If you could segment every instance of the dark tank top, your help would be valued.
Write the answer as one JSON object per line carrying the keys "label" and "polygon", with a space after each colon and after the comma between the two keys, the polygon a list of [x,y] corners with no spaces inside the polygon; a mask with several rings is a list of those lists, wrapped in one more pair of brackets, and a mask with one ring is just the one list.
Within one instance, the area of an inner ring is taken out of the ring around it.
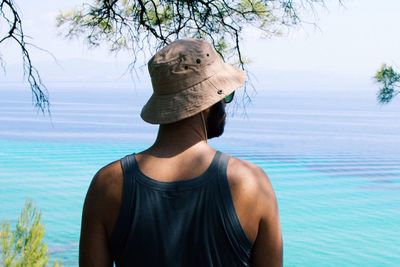
{"label": "dark tank top", "polygon": [[228,159],[227,155],[217,152],[207,170],[201,175],[192,179],[170,182],[163,182],[152,179],[141,172],[133,155],[129,155],[121,159],[124,176],[122,203],[117,221],[111,239],[111,251],[116,266],[169,266],[173,267],[186,266],[250,266],[250,256],[252,244],[242,228],[235,211],[226,173]]}

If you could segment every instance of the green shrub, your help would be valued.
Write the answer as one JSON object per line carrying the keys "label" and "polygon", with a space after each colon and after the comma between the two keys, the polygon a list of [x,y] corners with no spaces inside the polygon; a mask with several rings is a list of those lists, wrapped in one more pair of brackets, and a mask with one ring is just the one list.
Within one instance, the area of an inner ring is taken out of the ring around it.
{"label": "green shrub", "polygon": [[[43,239],[45,232],[44,226],[41,222],[41,213],[35,206],[32,201],[26,201],[14,230],[12,231],[9,223],[3,222],[0,229],[0,265],[6,267],[19,267],[25,266],[40,267],[48,265],[49,258],[47,246],[44,242]],[[61,263],[55,262],[52,266],[61,266]]]}

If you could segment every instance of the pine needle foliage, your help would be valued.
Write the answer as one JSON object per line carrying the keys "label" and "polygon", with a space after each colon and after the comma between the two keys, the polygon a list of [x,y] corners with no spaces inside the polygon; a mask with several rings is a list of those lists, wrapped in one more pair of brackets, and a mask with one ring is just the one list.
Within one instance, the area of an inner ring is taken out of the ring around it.
{"label": "pine needle foliage", "polygon": [[[40,267],[47,266],[49,261],[48,249],[43,240],[45,234],[45,230],[44,226],[41,222],[41,211],[37,209],[32,201],[26,201],[14,230],[12,230],[9,223],[3,222],[0,229],[0,265],[6,267],[26,267],[24,266]],[[57,260],[52,266],[62,266]]]}
{"label": "pine needle foliage", "polygon": [[85,3],[75,9],[60,12],[57,18],[57,25],[65,37],[70,38],[83,37],[92,48],[104,44],[108,44],[111,51],[127,50],[132,51],[132,60],[134,65],[139,54],[146,52],[152,53],[159,48],[179,38],[200,38],[209,40],[220,54],[225,58],[245,69],[245,59],[242,52],[243,29],[248,28],[253,28],[259,31],[262,36],[271,36],[279,34],[283,28],[301,24],[307,13],[314,13],[316,6],[325,6],[325,0],[210,0],[204,1],[180,0],[176,1],[166,0],[92,0],[91,3]]}
{"label": "pine needle foliage", "polygon": [[[61,11],[56,20],[62,36],[69,38],[83,37],[91,48],[106,44],[113,53],[123,50],[131,52],[131,58],[130,70],[135,71],[136,61],[140,58],[145,58],[163,46],[177,39],[186,38],[201,38],[210,41],[224,59],[246,70],[246,64],[250,61],[243,54],[242,46],[245,29],[253,28],[262,36],[269,36],[280,35],[284,30],[303,23],[315,23],[305,20],[310,17],[317,17],[317,7],[325,7],[327,0],[178,0],[82,0],[82,5],[68,11]],[[28,36],[24,34],[20,12],[16,4],[17,0],[0,0],[0,46],[10,42],[15,44],[21,49],[25,77],[31,88],[33,102],[38,109],[50,115],[50,105],[48,92],[32,62],[29,51],[29,46],[38,48],[27,41]],[[0,69],[5,70],[5,63],[0,52]],[[343,0],[333,0],[341,4]]]}
{"label": "pine needle foliage", "polygon": [[375,76],[376,81],[381,84],[381,87],[377,94],[377,99],[380,104],[385,104],[391,102],[394,97],[400,93],[400,74],[393,69],[393,67],[385,64],[382,65],[382,66],[377,72]]}

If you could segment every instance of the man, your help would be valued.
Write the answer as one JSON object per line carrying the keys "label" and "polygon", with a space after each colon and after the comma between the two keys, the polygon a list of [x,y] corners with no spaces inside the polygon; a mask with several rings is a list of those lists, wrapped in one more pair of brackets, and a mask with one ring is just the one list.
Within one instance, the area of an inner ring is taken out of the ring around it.
{"label": "man", "polygon": [[207,42],[192,39],[176,41],[165,47],[153,56],[148,65],[154,92],[142,111],[141,116],[147,122],[160,125],[156,141],[150,148],[137,154],[127,156],[104,167],[95,175],[88,191],[83,210],[80,246],[80,266],[112,266],[113,261],[119,266],[282,266],[282,242],[277,202],[271,185],[266,174],[258,167],[250,163],[221,153],[208,145],[207,140],[222,135],[225,122],[225,102],[231,101],[235,90],[244,84],[245,76],[243,72],[224,62]]}

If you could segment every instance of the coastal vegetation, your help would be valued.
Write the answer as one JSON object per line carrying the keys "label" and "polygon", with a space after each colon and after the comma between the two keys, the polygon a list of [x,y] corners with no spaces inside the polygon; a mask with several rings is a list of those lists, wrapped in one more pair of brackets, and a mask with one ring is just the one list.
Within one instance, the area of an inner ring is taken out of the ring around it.
{"label": "coastal vegetation", "polygon": [[[47,245],[45,244],[43,240],[45,233],[45,228],[41,221],[41,212],[37,209],[32,201],[26,201],[14,230],[12,230],[10,223],[4,221],[1,225],[0,232],[0,265],[6,267],[33,266],[37,267],[48,266],[49,258]],[[54,267],[62,266],[57,260],[53,264]]]}

